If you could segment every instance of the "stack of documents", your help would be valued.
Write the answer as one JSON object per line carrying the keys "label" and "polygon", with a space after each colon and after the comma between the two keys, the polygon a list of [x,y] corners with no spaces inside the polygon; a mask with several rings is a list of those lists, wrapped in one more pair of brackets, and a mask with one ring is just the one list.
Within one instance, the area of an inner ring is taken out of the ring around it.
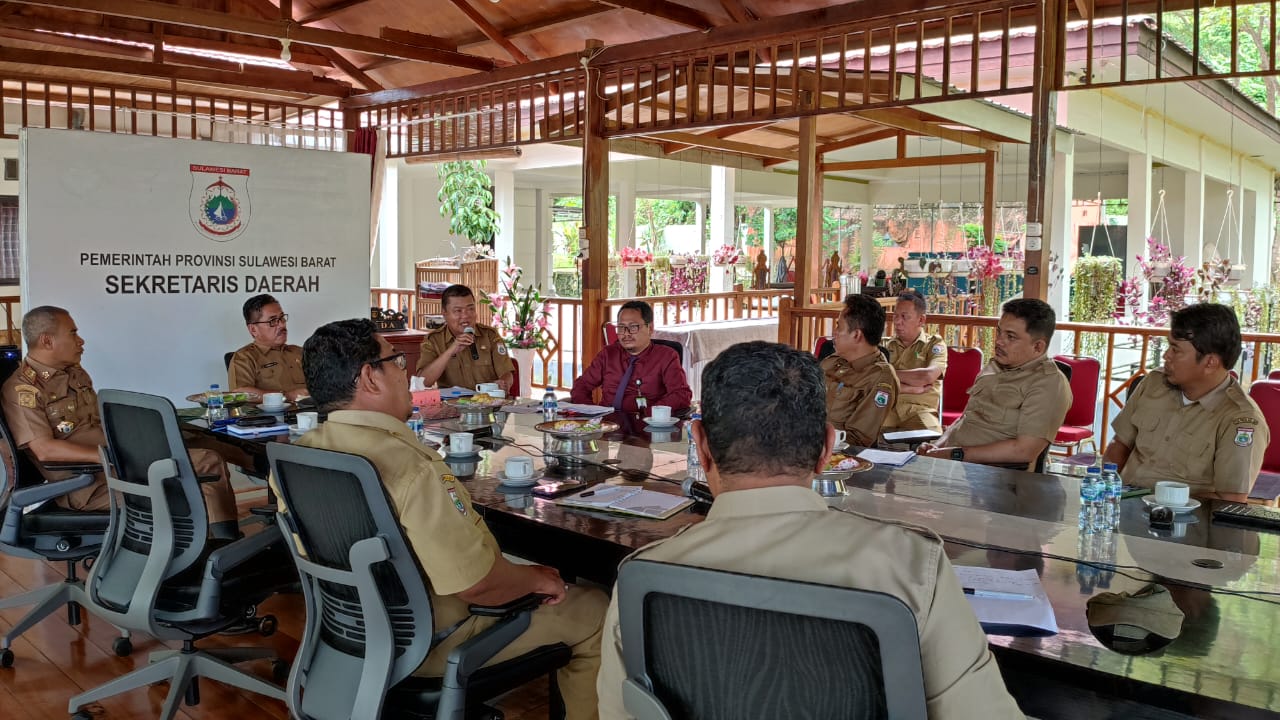
{"label": "stack of documents", "polygon": [[233,424],[227,426],[226,430],[230,434],[242,437],[248,437],[273,434],[283,434],[289,432],[289,425],[281,422],[272,425],[249,427]]}
{"label": "stack of documents", "polygon": [[561,411],[567,411],[586,416],[604,415],[614,411],[612,407],[588,404],[572,403],[567,402],[565,403],[559,403],[558,408]]}
{"label": "stack of documents", "polygon": [[1058,632],[1054,611],[1034,569],[1017,571],[967,566],[955,566],[954,570],[976,616],[986,633],[990,635],[1052,635]]}
{"label": "stack of documents", "polygon": [[691,499],[676,495],[648,490],[632,486],[600,484],[586,490],[556,500],[557,503],[566,506],[632,515],[657,519],[666,519],[694,503]]}
{"label": "stack of documents", "polygon": [[871,462],[877,465],[886,465],[896,467],[901,467],[916,457],[915,453],[910,451],[896,452],[879,450],[868,448],[859,453],[857,457]]}

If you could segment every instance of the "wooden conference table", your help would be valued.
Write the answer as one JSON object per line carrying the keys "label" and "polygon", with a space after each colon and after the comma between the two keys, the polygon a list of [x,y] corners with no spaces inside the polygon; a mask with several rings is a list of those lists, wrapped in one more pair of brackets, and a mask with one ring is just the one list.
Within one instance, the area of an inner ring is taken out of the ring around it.
{"label": "wooden conference table", "polygon": [[[1060,633],[1047,637],[988,637],[1008,684],[1024,711],[1038,718],[1238,718],[1275,717],[1280,708],[1280,604],[1280,539],[1280,535],[1212,523],[1204,506],[1170,532],[1150,528],[1140,498],[1123,500],[1120,527],[1116,534],[1082,534],[1077,530],[1078,480],[920,457],[901,468],[880,467],[852,476],[847,496],[830,499],[832,506],[929,526],[947,539],[946,551],[955,564],[1036,570],[1053,605]],[[532,429],[541,416],[512,413],[491,427],[496,437],[477,440],[482,449],[478,462],[448,463],[470,491],[474,504],[506,551],[559,568],[565,576],[611,585],[622,557],[703,517],[691,509],[664,521],[622,517],[566,508],[500,484],[496,476],[508,456],[528,454],[549,478],[577,477],[613,483],[635,481],[650,489],[678,494],[685,467],[685,449],[678,430],[651,433],[635,418],[617,417],[622,429],[600,441],[600,452],[574,468],[542,458],[542,434]],[[1163,582],[1186,615],[1181,636],[1163,650],[1140,656],[1122,655],[1103,646],[1090,632],[1085,619],[1086,602],[1097,593],[1135,591],[1150,581]],[[236,446],[265,455],[265,442],[235,439]],[[1191,562],[1208,559],[1222,563],[1221,569],[1204,569]],[[442,433],[452,430],[448,422],[436,426]]]}

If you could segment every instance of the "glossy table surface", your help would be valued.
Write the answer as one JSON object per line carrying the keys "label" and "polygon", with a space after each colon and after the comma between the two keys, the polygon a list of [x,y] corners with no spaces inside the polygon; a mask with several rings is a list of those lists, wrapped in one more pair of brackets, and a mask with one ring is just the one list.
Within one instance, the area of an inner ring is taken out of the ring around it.
{"label": "glossy table surface", "polygon": [[[1008,678],[1011,667],[1024,668],[1072,686],[1162,708],[1148,717],[1265,717],[1280,710],[1280,613],[1277,576],[1280,535],[1210,522],[1210,507],[1202,507],[1165,531],[1150,528],[1141,498],[1124,499],[1118,532],[1086,534],[1077,530],[1078,479],[918,457],[900,468],[878,466],[848,479],[849,494],[828,500],[836,508],[928,526],[944,537],[953,564],[1036,570],[1053,605],[1061,632],[1049,637],[989,637]],[[633,416],[609,416],[622,427],[599,441],[599,452],[575,460],[573,467],[543,455],[543,434],[533,429],[542,416],[511,413],[490,428],[494,437],[478,438],[480,460],[462,463],[445,460],[468,488],[474,502],[506,551],[561,568],[566,575],[609,584],[622,557],[703,518],[690,509],[663,521],[626,517],[567,508],[498,482],[506,457],[530,455],[539,474],[551,479],[571,478],[613,483],[642,482],[648,489],[679,494],[687,450],[679,429],[652,433]],[[1100,592],[1136,591],[1152,580],[1164,584],[1186,616],[1180,637],[1161,651],[1141,656],[1122,655],[1103,646],[1090,632],[1085,619],[1086,601]],[[1023,709],[1042,717],[1074,716],[1027,706]],[[442,435],[460,428],[447,421],[430,428]],[[1220,570],[1191,564],[1196,560],[1218,561]]]}

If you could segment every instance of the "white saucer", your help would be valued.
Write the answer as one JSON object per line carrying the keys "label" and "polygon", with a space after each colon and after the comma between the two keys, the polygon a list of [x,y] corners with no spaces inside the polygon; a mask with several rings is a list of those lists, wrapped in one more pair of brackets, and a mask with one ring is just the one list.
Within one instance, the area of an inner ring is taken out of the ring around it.
{"label": "white saucer", "polygon": [[531,474],[530,477],[517,479],[507,477],[504,471],[497,471],[496,476],[502,485],[509,487],[517,488],[530,487],[536,484],[540,478],[537,473]]}
{"label": "white saucer", "polygon": [[[1183,513],[1193,511],[1201,506],[1201,501],[1191,498],[1186,506],[1175,506],[1163,505],[1176,513]],[[1143,502],[1149,507],[1160,505],[1155,499],[1153,495],[1144,495],[1142,498]]]}
{"label": "white saucer", "polygon": [[479,452],[473,450],[472,452],[468,453],[454,454],[447,451],[442,453],[443,457],[446,462],[474,462],[480,458]]}
{"label": "white saucer", "polygon": [[656,428],[672,428],[679,424],[680,420],[674,416],[668,420],[670,421],[662,422],[657,421],[650,417],[641,418],[648,426]]}
{"label": "white saucer", "polygon": [[284,404],[277,406],[268,406],[264,404],[258,404],[256,407],[263,412],[271,414],[277,414],[284,413],[287,409],[288,405]]}
{"label": "white saucer", "polygon": [[832,452],[840,452],[848,448],[849,444],[846,442],[840,442],[832,447]]}

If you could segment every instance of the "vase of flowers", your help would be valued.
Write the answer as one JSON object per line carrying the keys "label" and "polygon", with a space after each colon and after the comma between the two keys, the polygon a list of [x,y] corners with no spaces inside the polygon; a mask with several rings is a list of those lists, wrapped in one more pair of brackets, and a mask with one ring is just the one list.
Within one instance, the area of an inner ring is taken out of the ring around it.
{"label": "vase of flowers", "polygon": [[492,294],[481,294],[481,301],[493,312],[493,323],[504,343],[511,351],[520,369],[520,387],[525,393],[529,392],[535,351],[545,349],[548,344],[549,313],[540,285],[522,285],[520,281],[523,273],[520,267],[512,265],[509,257],[506,268],[499,275],[499,291]]}
{"label": "vase of flowers", "polygon": [[712,264],[718,267],[723,267],[735,265],[740,261],[742,256],[740,250],[735,246],[726,244],[718,248],[713,252],[712,259]]}

